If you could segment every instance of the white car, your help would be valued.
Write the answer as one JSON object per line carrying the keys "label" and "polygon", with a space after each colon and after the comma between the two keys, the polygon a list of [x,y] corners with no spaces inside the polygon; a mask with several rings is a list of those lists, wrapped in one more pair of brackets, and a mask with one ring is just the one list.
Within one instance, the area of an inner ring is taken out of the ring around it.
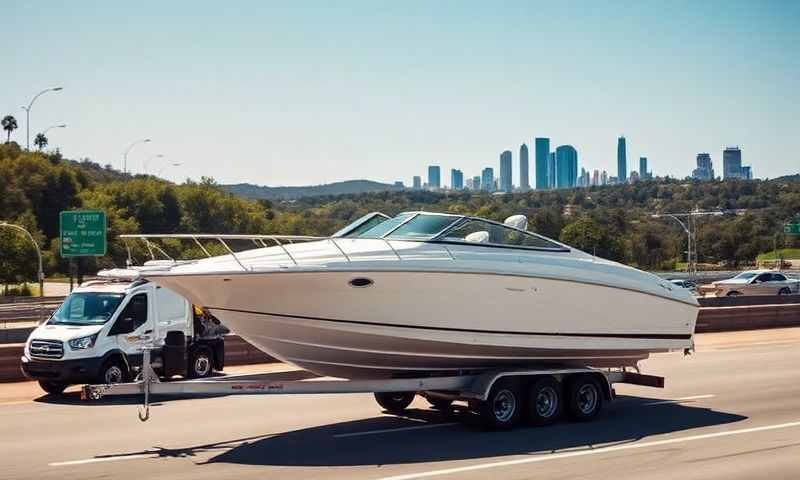
{"label": "white car", "polygon": [[800,280],[790,279],[780,272],[764,270],[756,270],[743,272],[730,279],[720,281],[712,283],[713,292],[717,297],[728,296],[751,295],[784,295],[800,293]]}

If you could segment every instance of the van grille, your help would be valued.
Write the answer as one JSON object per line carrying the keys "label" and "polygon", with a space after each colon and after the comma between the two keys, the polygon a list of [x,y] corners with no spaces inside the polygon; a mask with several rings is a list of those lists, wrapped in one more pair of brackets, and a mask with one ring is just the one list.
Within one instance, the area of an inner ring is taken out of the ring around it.
{"label": "van grille", "polygon": [[63,357],[64,351],[63,343],[61,341],[53,340],[39,340],[35,339],[31,341],[30,350],[31,356],[36,358],[59,359]]}

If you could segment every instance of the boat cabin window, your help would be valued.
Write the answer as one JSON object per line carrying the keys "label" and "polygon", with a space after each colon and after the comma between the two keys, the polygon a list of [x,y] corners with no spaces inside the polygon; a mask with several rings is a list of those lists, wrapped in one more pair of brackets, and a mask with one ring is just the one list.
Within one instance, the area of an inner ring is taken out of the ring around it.
{"label": "boat cabin window", "polygon": [[477,219],[469,219],[447,232],[436,240],[450,242],[460,242],[472,244],[483,244],[499,246],[527,247],[565,251],[567,248],[532,233],[519,230],[502,225]]}
{"label": "boat cabin window", "polygon": [[388,238],[397,239],[423,240],[432,238],[440,233],[460,218],[455,216],[419,214],[389,234]]}

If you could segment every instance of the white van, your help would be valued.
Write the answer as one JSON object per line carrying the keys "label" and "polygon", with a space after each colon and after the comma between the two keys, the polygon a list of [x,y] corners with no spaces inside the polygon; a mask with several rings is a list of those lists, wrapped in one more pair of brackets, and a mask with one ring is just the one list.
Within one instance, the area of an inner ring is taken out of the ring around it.
{"label": "white van", "polygon": [[108,384],[132,381],[141,366],[143,338],[152,338],[154,370],[164,377],[179,375],[193,378],[209,376],[215,370],[222,370],[224,366],[224,335],[228,330],[215,319],[196,309],[183,297],[167,289],[146,281],[134,278],[109,278],[86,282],[72,292],[47,321],[32,332],[25,345],[21,365],[22,371],[27,377],[37,380],[45,392],[59,395],[68,385],[85,383]]}

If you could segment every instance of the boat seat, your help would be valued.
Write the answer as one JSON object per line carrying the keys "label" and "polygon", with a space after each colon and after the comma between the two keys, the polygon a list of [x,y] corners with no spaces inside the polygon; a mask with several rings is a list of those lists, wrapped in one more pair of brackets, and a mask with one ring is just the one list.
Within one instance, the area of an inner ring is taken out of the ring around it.
{"label": "boat seat", "polygon": [[488,243],[490,237],[489,232],[485,231],[479,231],[468,234],[465,238],[465,242],[476,243]]}

